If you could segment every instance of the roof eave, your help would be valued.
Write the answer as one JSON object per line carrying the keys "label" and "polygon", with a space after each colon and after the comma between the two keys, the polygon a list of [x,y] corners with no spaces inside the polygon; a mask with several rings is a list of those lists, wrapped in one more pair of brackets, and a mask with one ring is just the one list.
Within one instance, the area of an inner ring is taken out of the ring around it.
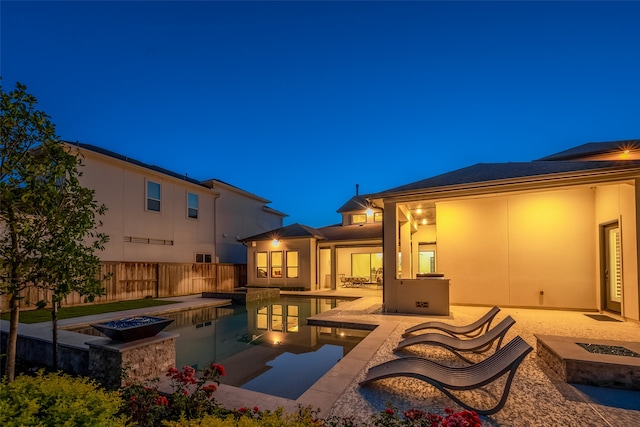
{"label": "roof eave", "polygon": [[446,186],[407,190],[395,192],[385,192],[370,195],[370,199],[395,200],[408,199],[418,196],[432,198],[449,198],[474,195],[485,195],[495,193],[502,193],[527,190],[546,189],[560,186],[583,185],[605,183],[633,179],[640,177],[640,165],[622,169],[618,167],[594,170],[589,170],[537,175],[514,179],[506,179],[468,183]]}

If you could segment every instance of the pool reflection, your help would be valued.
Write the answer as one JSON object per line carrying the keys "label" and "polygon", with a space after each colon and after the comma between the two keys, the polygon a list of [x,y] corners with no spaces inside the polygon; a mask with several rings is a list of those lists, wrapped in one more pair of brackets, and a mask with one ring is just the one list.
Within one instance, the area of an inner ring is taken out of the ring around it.
{"label": "pool reflection", "polygon": [[[370,332],[366,330],[308,326],[306,321],[308,317],[334,308],[347,300],[291,297],[282,297],[268,303],[221,307],[177,313],[186,318],[176,320],[169,330],[180,334],[176,341],[176,359],[178,367],[189,365],[197,368],[216,362],[225,366],[227,374],[222,383],[291,399],[295,399],[330,369],[338,361],[359,343]],[[186,313],[191,313],[192,321],[188,321]]]}

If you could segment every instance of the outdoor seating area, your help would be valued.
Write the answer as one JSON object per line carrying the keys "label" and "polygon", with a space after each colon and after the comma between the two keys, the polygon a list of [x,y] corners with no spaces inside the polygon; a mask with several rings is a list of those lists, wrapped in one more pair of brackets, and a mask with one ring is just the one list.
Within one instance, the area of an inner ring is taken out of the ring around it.
{"label": "outdoor seating area", "polygon": [[[391,360],[370,368],[360,385],[364,386],[378,380],[394,377],[410,377],[429,383],[448,396],[465,409],[473,410],[482,415],[490,415],[496,413],[505,405],[513,378],[519,365],[533,349],[518,335],[505,346],[501,348],[501,344],[508,330],[516,323],[512,316],[506,316],[498,325],[482,334],[469,339],[460,338],[435,332],[412,336],[405,339],[398,344],[394,351],[417,345],[439,346],[448,350],[468,364],[464,366],[452,366],[431,360],[427,357],[409,356]],[[483,408],[467,403],[461,398],[451,393],[451,390],[472,390],[493,382],[507,373],[509,373],[498,402],[488,408]],[[486,353],[497,340],[496,352],[483,360],[476,363],[461,354],[463,352]],[[404,335],[424,327],[424,323],[405,330]],[[450,330],[445,324],[438,324],[439,329]],[[495,312],[495,308],[488,313]]]}
{"label": "outdoor seating area", "polygon": [[[536,347],[536,335],[541,334],[581,338],[582,343],[604,338],[621,341],[635,340],[640,334],[640,323],[633,321],[609,322],[597,321],[581,312],[502,307],[493,316],[496,323],[509,315],[517,320],[510,328],[503,341],[508,344],[518,335],[533,349],[517,366],[504,406],[492,415],[482,415],[482,426],[527,426],[546,427],[590,425],[635,425],[640,417],[640,392],[568,383],[549,366]],[[362,359],[364,366],[349,381],[347,372],[354,372],[351,362],[348,371],[342,370],[322,387],[323,393],[333,390],[340,395],[331,405],[329,415],[351,416],[356,422],[366,422],[371,415],[390,407],[402,411],[412,409],[440,413],[447,407],[457,410],[460,404],[428,382],[407,376],[392,377],[361,386],[371,368],[399,357],[394,351],[407,330],[421,323],[451,325],[453,329],[472,324],[496,308],[453,305],[449,316],[390,316],[372,310],[376,297],[365,297],[335,313],[325,313],[321,316],[328,322],[333,317],[342,322],[380,322],[375,334],[386,337],[376,343],[364,343],[362,351],[348,357]],[[491,409],[504,393],[509,371],[489,383],[470,390],[448,390],[455,396],[470,406],[483,409]],[[452,355],[451,351],[439,346],[416,345],[411,348],[413,356],[424,358],[445,366],[462,367],[470,364]],[[487,354],[476,354],[472,352],[464,355],[477,364],[487,358]],[[385,334],[378,334],[377,330],[385,328]]]}
{"label": "outdoor seating area", "polygon": [[[465,409],[473,410],[482,415],[490,415],[499,411],[505,405],[514,376],[519,365],[533,349],[521,337],[517,336],[505,346],[489,357],[475,364],[459,367],[449,366],[421,357],[405,357],[389,361],[369,369],[366,378],[359,384],[363,386],[380,379],[402,376],[416,378],[432,385],[445,394]],[[498,402],[489,408],[480,408],[465,401],[452,393],[451,390],[472,390],[493,382],[505,374],[506,372],[508,375]]]}
{"label": "outdoor seating area", "polygon": [[370,284],[370,279],[366,277],[358,276],[340,276],[340,280],[342,284],[341,287],[354,288],[365,287]]}
{"label": "outdoor seating area", "polygon": [[442,334],[436,332],[417,335],[406,338],[398,344],[394,351],[404,350],[415,345],[424,345],[439,346],[448,350],[467,363],[474,363],[460,353],[466,352],[472,352],[477,354],[484,353],[490,350],[496,341],[496,352],[500,349],[503,340],[510,328],[515,324],[515,320],[511,316],[507,316],[497,325],[482,335],[467,339],[460,338]]}

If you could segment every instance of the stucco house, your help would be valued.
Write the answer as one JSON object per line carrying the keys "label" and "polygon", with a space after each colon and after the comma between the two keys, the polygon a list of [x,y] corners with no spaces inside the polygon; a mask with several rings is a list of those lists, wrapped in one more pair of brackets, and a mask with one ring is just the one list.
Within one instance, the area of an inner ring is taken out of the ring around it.
{"label": "stucco house", "polygon": [[382,285],[382,209],[373,207],[365,197],[357,194],[336,211],[343,217],[341,223],[316,229],[298,223],[252,236],[243,239],[247,247],[247,279],[248,285],[285,288],[296,288],[309,290],[326,289],[339,289],[346,284],[343,280],[353,277],[359,278],[361,282],[373,285]]}
{"label": "stucco house", "polygon": [[370,195],[367,199],[384,210],[384,307],[387,312],[421,312],[427,309],[419,304],[437,297],[430,293],[429,281],[418,277],[424,251],[433,257],[437,272],[442,273],[449,283],[449,298],[452,303],[585,310],[608,310],[630,319],[640,320],[640,299],[638,270],[640,163],[640,140],[587,143],[531,162],[479,164]]}
{"label": "stucco house", "polygon": [[199,263],[246,263],[246,250],[239,238],[282,226],[283,219],[286,215],[267,206],[270,201],[219,180],[213,179],[201,181],[88,144],[63,142],[73,154],[82,156],[83,162],[81,182],[85,186],[94,190],[96,200],[109,208],[101,219],[103,225],[100,230],[111,237],[105,248],[99,255],[103,261],[130,262]]}
{"label": "stucco house", "polygon": [[[378,271],[378,256],[382,253],[384,311],[426,314],[448,314],[449,303],[579,310],[607,310],[630,319],[640,320],[640,283],[638,275],[639,254],[640,140],[587,143],[531,162],[482,163],[377,193],[354,197],[339,210],[342,215],[342,224],[315,229],[297,224],[246,238],[248,257],[248,281],[250,285],[340,289],[342,276],[365,274],[357,265],[357,259],[369,257],[368,269]],[[370,284],[377,282],[370,273]]]}

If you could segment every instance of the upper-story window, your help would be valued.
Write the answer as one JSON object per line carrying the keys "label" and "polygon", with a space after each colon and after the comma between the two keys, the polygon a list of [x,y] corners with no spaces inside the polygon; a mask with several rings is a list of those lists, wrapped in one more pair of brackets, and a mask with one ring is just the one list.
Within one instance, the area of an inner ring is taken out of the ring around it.
{"label": "upper-story window", "polygon": [[147,202],[146,206],[148,211],[153,211],[160,212],[161,204],[161,184],[150,181],[147,181],[147,194],[146,196]]}
{"label": "upper-story window", "polygon": [[374,222],[382,222],[383,220],[383,212],[374,212]]}
{"label": "upper-story window", "polygon": [[362,213],[364,214],[352,214],[351,217],[351,223],[354,224],[362,224],[367,222],[367,218],[366,214]]}
{"label": "upper-story window", "polygon": [[199,202],[198,195],[190,192],[187,195],[187,208],[188,218],[197,219],[198,217],[198,208]]}
{"label": "upper-story window", "polygon": [[196,263],[211,263],[212,261],[212,256],[211,254],[201,253],[196,253]]}

